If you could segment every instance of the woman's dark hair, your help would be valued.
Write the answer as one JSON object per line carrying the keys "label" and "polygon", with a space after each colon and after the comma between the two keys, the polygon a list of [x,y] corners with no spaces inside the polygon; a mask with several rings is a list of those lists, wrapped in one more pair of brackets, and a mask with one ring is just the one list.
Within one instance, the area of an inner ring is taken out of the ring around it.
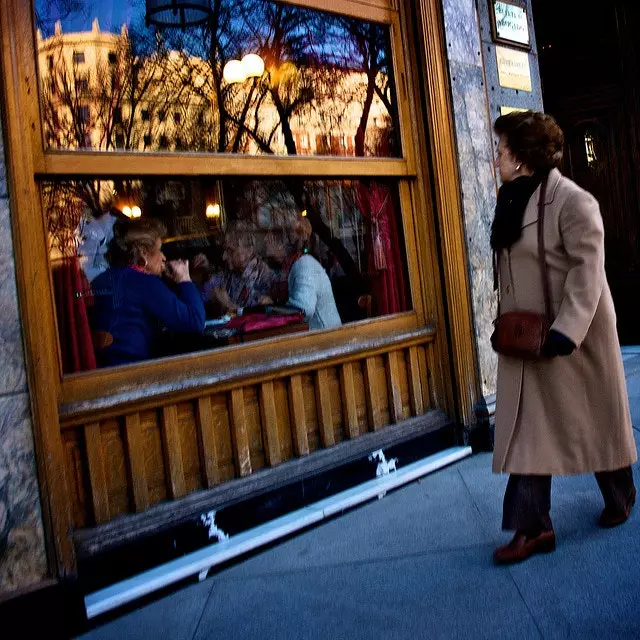
{"label": "woman's dark hair", "polygon": [[113,226],[114,236],[110,242],[106,256],[110,265],[114,267],[121,267],[135,265],[142,265],[144,261],[144,254],[153,250],[158,240],[162,240],[166,235],[166,228],[162,222],[153,218],[142,218],[134,220],[118,220]]}
{"label": "woman's dark hair", "polygon": [[560,165],[563,156],[564,134],[552,116],[539,112],[529,111],[525,112],[514,112],[501,116],[495,121],[494,128],[495,133],[500,136],[505,136],[507,146],[519,161],[534,171],[540,171],[549,170]]}

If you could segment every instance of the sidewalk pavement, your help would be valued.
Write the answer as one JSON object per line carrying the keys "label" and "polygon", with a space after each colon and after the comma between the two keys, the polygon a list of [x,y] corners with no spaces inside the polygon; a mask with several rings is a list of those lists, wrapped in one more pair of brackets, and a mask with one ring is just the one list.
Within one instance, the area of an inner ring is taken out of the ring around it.
{"label": "sidewalk pavement", "polygon": [[[547,556],[537,556],[520,565],[497,568],[491,562],[493,548],[510,537],[499,529],[505,477],[491,474],[491,454],[478,454],[297,536],[95,630],[84,636],[91,639],[247,639],[314,638],[320,639],[471,638],[512,639],[545,638],[640,638],[640,503],[627,523],[614,530],[601,530],[596,524],[603,504],[594,477],[586,476],[553,479],[552,515],[558,539],[557,551]],[[640,426],[640,350],[623,350],[634,425]],[[636,483],[640,485],[640,470],[635,466]],[[640,444],[640,431],[636,428],[636,442]]]}

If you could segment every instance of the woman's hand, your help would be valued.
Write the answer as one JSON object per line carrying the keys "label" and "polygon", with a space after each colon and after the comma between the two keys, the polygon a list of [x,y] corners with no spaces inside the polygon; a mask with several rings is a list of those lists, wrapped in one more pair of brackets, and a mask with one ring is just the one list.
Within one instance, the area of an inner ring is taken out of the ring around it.
{"label": "woman's hand", "polygon": [[550,330],[546,341],[541,350],[541,353],[544,357],[551,358],[558,356],[568,356],[576,349],[576,345],[565,335],[553,329]]}
{"label": "woman's hand", "polygon": [[263,296],[259,298],[258,303],[260,305],[271,305],[274,303],[272,298],[269,296]]}
{"label": "woman's hand", "polygon": [[230,311],[236,311],[237,307],[230,298],[226,290],[219,288],[211,290],[210,299],[219,310],[221,315],[222,315]]}
{"label": "woman's hand", "polygon": [[189,270],[189,264],[187,260],[173,260],[168,262],[169,269],[167,272],[169,276],[174,282],[179,283],[190,282],[191,278]]}

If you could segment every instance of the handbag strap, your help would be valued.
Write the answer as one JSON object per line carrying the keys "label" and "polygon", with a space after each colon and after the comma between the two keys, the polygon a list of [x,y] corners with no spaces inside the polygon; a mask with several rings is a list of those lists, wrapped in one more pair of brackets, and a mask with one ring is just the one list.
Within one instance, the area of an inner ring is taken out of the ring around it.
{"label": "handbag strap", "polygon": [[[538,205],[538,255],[541,272],[543,293],[545,306],[545,315],[550,324],[553,322],[548,270],[545,254],[544,229],[545,211],[546,190],[549,174],[546,172],[541,183]],[[494,289],[497,293],[497,317],[501,316],[501,299],[499,283],[499,252],[493,251],[493,271]]]}
{"label": "handbag strap", "polygon": [[548,271],[548,267],[545,255],[544,230],[545,211],[546,189],[548,181],[548,173],[545,173],[541,185],[538,206],[539,215],[538,216],[538,241],[539,259],[542,281],[542,285],[545,307],[545,314],[550,325],[553,321]]}

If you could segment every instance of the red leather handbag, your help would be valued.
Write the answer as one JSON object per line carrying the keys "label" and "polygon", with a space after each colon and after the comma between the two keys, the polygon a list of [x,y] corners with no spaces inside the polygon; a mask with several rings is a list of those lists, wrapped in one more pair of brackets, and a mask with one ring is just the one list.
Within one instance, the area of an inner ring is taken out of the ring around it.
{"label": "red leather handbag", "polygon": [[542,275],[542,283],[545,305],[545,315],[529,311],[514,311],[501,313],[500,294],[499,290],[497,254],[494,261],[494,285],[498,293],[498,315],[494,323],[494,331],[491,338],[491,343],[494,350],[502,355],[525,360],[532,360],[539,359],[553,321],[549,288],[548,269],[545,258],[544,243],[544,220],[547,177],[541,183],[539,203],[538,232],[539,261]]}

